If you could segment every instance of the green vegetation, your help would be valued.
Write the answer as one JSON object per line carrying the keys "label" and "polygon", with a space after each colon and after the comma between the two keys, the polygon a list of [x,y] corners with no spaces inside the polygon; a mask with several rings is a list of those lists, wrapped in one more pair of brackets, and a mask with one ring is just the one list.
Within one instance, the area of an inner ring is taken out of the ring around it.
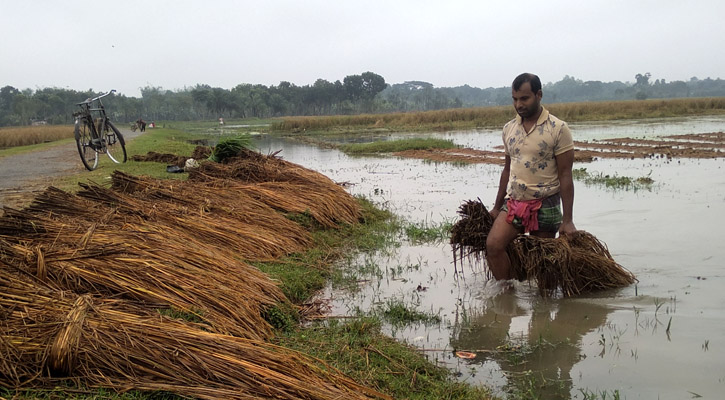
{"label": "green vegetation", "polygon": [[581,181],[588,185],[599,185],[604,186],[607,188],[629,190],[651,189],[654,181],[649,175],[636,178],[615,175],[611,175],[600,173],[593,174],[588,172],[586,168],[580,168],[572,170],[572,175],[574,179]]}
{"label": "green vegetation", "polygon": [[396,299],[388,299],[385,304],[379,306],[377,312],[381,315],[382,319],[394,326],[399,327],[413,323],[436,324],[441,322],[440,316],[435,314],[422,312],[412,308],[400,300]]}
{"label": "green vegetation", "polygon": [[[253,118],[267,118],[300,115],[349,115],[363,113],[401,113],[469,107],[491,107],[509,105],[511,101],[511,89],[508,85],[500,87],[477,88],[466,85],[455,87],[436,87],[428,82],[410,81],[388,85],[382,76],[369,71],[331,82],[325,79],[318,79],[311,85],[298,86],[287,81],[271,85],[241,83],[229,89],[201,84],[175,91],[149,86],[141,88],[141,99],[120,94],[109,96],[103,101],[118,123],[134,121],[141,117],[148,121],[175,121]],[[547,103],[593,102],[675,98],[700,98],[725,96],[725,80],[709,78],[667,82],[663,79],[650,80],[652,74],[632,74],[636,82],[618,82],[584,81],[568,76],[557,82],[544,84],[544,98]],[[51,124],[71,124],[76,103],[102,93],[91,90],[79,91],[59,88],[27,89],[20,90],[10,85],[0,88],[0,126],[28,125],[34,121],[46,121]]]}
{"label": "green vegetation", "polygon": [[314,244],[312,249],[300,254],[294,254],[280,260],[254,263],[261,270],[280,282],[284,294],[294,303],[298,304],[308,300],[318,291],[323,289],[328,279],[332,279],[342,286],[352,286],[351,282],[355,280],[356,276],[345,276],[341,270],[334,268],[334,263],[340,265],[349,264],[354,251],[370,251],[397,245],[397,233],[400,227],[393,215],[388,211],[378,209],[366,199],[357,198],[362,208],[364,224],[348,225],[336,230],[323,230],[313,222],[312,218],[304,214],[296,214],[288,217],[307,227],[312,229]]}
{"label": "green vegetation", "polygon": [[[499,128],[515,116],[515,112],[511,106],[476,108],[462,108],[420,112],[309,117],[288,117],[273,125],[272,130],[284,132],[304,132],[308,133],[386,130],[393,131],[451,130],[481,128]],[[544,104],[557,117],[569,122],[602,121],[629,119],[660,118],[683,116],[721,114],[725,113],[725,98],[682,99],[564,103]]]}
{"label": "green vegetation", "polygon": [[251,139],[249,135],[240,135],[234,137],[222,139],[213,149],[211,156],[210,154],[209,160],[219,163],[238,155],[242,149],[251,149]]}
{"label": "green vegetation", "polygon": [[203,313],[201,310],[196,310],[186,311],[177,309],[172,307],[173,308],[168,308],[158,309],[159,314],[166,316],[171,318],[184,320],[189,322],[202,323],[203,321],[202,317]]}
{"label": "green vegetation", "polygon": [[67,191],[74,191],[78,189],[78,182],[85,182],[92,181],[99,184],[110,183],[111,173],[116,170],[135,175],[144,175],[161,179],[186,179],[187,174],[181,173],[171,174],[166,172],[166,165],[154,162],[139,162],[130,160],[133,155],[144,155],[151,151],[177,154],[186,156],[190,156],[196,146],[190,142],[196,137],[183,131],[171,129],[156,128],[131,140],[126,144],[129,161],[121,164],[114,163],[105,155],[100,156],[99,167],[93,171],[88,171],[79,169],[78,173],[60,178],[53,182],[54,186]]}
{"label": "green vegetation", "polygon": [[348,154],[365,154],[388,153],[410,150],[422,150],[455,148],[456,146],[453,142],[449,140],[429,138],[414,138],[410,139],[385,141],[377,141],[369,143],[357,143],[341,145],[339,149]]}
{"label": "green vegetation", "polygon": [[415,244],[426,243],[438,243],[441,241],[450,239],[451,229],[454,223],[447,221],[437,224],[431,224],[426,221],[419,223],[412,223],[405,226],[405,232],[409,240]]}
{"label": "green vegetation", "polygon": [[582,400],[620,400],[621,398],[619,390],[614,390],[610,392],[605,390],[601,391],[595,391],[580,389],[579,392],[583,395]]}
{"label": "green vegetation", "polygon": [[447,370],[434,365],[418,352],[382,334],[380,330],[381,323],[378,319],[371,317],[361,317],[345,323],[335,320],[318,323],[280,336],[278,340],[281,345],[302,351],[326,361],[357,381],[382,391],[397,399],[491,399],[489,392],[485,389],[454,381]]}

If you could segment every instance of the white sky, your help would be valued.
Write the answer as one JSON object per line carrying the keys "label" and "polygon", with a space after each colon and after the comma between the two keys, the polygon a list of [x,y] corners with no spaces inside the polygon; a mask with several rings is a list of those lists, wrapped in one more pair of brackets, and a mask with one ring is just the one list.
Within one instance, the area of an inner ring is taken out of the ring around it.
{"label": "white sky", "polygon": [[0,87],[10,85],[19,89],[52,87],[102,91],[114,88],[128,96],[140,96],[139,87],[154,86],[175,90],[201,83],[229,89],[241,83],[275,85],[284,80],[301,86],[314,83],[315,79],[341,80],[346,76],[372,70],[392,84],[410,80],[423,80],[440,87],[468,84],[480,88],[508,86],[519,72],[537,73],[544,83],[557,81],[567,75],[586,80],[634,82],[634,74],[650,72],[654,79],[725,78],[725,0],[594,0],[584,1],[412,0],[388,1],[318,0],[276,1],[188,0],[0,0]]}

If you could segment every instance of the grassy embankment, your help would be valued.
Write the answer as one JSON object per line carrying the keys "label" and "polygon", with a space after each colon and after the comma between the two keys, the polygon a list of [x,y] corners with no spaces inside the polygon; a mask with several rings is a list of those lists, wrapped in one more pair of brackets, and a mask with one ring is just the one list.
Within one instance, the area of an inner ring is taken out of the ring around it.
{"label": "grassy embankment", "polygon": [[[297,310],[273,309],[266,318],[278,329],[276,343],[318,357],[359,382],[388,394],[395,398],[422,399],[489,399],[488,390],[453,381],[448,370],[433,365],[418,352],[382,334],[380,328],[383,320],[404,324],[422,321],[435,323],[435,318],[401,304],[390,303],[378,312],[372,312],[341,322],[335,319],[301,327]],[[323,229],[306,215],[295,214],[288,217],[308,227],[313,235],[315,246],[310,250],[274,262],[254,263],[263,271],[279,282],[286,296],[298,305],[307,300],[331,280],[336,285],[355,287],[360,272],[355,270],[367,267],[355,265],[354,254],[361,251],[372,251],[396,245],[403,225],[388,212],[378,209],[364,199],[358,199],[363,209],[365,223],[333,230]],[[106,157],[96,171],[83,171],[55,182],[57,187],[74,191],[78,183],[90,180],[99,183],[107,182],[112,170],[118,169],[128,173],[166,178],[184,179],[186,174],[169,174],[165,172],[165,164],[130,161],[124,164],[113,164]],[[199,136],[172,129],[155,129],[130,141],[127,146],[129,156],[154,151],[189,155],[195,146],[188,141]],[[0,387],[0,397],[13,398],[49,398],[170,399],[180,398],[172,394],[132,392],[118,394],[102,390],[88,390],[71,385],[49,391],[15,391]]]}
{"label": "grassy embankment", "polygon": [[[482,128],[499,128],[515,116],[512,106],[490,107],[453,109],[421,112],[313,117],[287,117],[272,125],[272,131],[298,134],[303,133],[345,133],[367,131],[425,131]],[[605,121],[631,119],[663,118],[683,116],[725,114],[725,98],[706,98],[602,102],[556,103],[546,105],[544,97],[544,105],[556,116],[568,122]]]}

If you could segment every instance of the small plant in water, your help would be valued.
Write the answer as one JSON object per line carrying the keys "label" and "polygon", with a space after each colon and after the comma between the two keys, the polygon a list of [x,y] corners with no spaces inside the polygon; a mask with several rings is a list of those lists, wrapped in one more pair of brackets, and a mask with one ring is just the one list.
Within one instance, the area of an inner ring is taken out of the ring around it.
{"label": "small plant in water", "polygon": [[613,189],[633,190],[650,189],[654,183],[654,181],[650,176],[652,171],[646,176],[634,178],[623,176],[604,174],[600,172],[595,174],[588,172],[586,168],[579,168],[572,171],[572,177],[577,180],[583,181],[586,185],[601,185]]}
{"label": "small plant in water", "polygon": [[385,304],[378,309],[382,319],[395,326],[405,325],[411,323],[417,323],[421,322],[425,324],[436,324],[441,322],[440,316],[430,313],[425,313],[411,308],[398,299],[389,299]]}
{"label": "small plant in water", "polygon": [[432,243],[438,243],[449,238],[451,229],[453,225],[449,220],[438,224],[430,223],[426,222],[408,224],[405,228],[405,233],[409,240],[415,244]]}
{"label": "small plant in water", "polygon": [[579,392],[583,395],[582,399],[587,400],[606,400],[610,399],[615,400],[620,400],[621,396],[619,390],[614,390],[610,392],[606,390],[601,391],[597,392],[586,389],[579,389]]}

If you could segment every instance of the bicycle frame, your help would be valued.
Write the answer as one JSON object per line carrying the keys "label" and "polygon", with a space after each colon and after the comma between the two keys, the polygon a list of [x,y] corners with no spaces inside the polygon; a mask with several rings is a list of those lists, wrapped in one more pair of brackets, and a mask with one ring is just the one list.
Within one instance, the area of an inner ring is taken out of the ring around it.
{"label": "bicycle frame", "polygon": [[[76,117],[76,122],[82,119],[87,120],[91,135],[93,141],[101,141],[101,136],[98,132],[102,130],[103,126],[108,119],[105,109],[102,103],[101,99],[117,91],[114,89],[102,95],[92,98],[87,99],[82,102],[77,104],[81,109],[81,111],[73,113],[73,116]],[[93,113],[98,113],[100,120],[97,126],[94,122]],[[99,146],[102,144],[93,142],[91,147],[95,146]],[[97,102],[97,105],[94,109],[93,104]]]}

